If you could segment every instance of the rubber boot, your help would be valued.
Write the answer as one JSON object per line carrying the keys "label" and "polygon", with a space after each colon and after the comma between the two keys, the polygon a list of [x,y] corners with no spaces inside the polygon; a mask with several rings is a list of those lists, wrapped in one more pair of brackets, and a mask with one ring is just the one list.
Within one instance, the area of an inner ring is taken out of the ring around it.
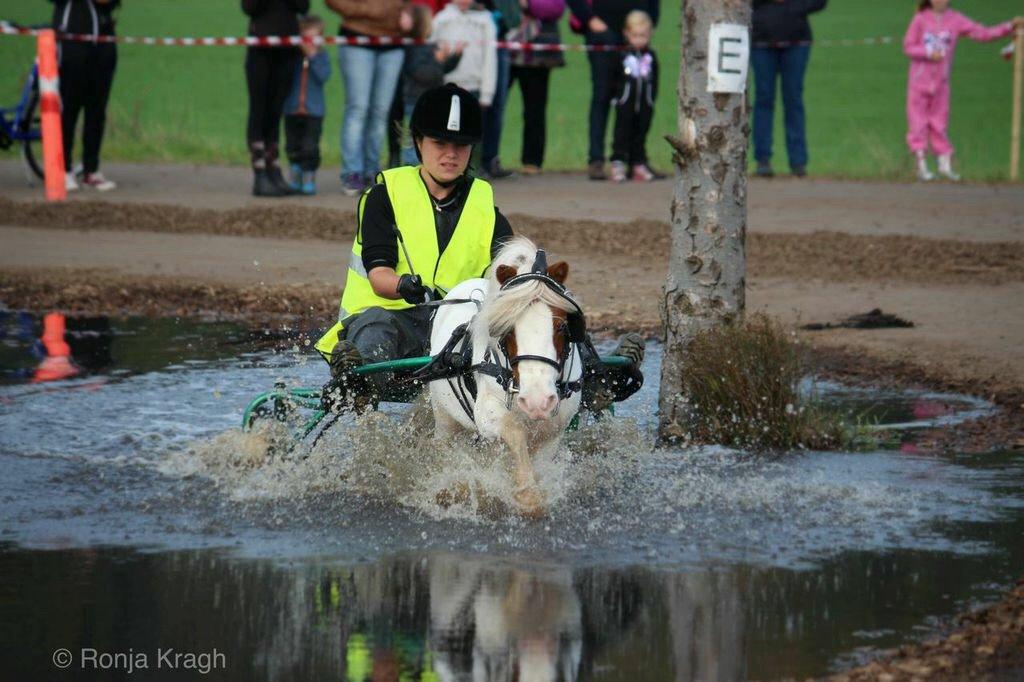
{"label": "rubber boot", "polygon": [[265,197],[282,197],[290,194],[287,190],[274,183],[270,178],[266,170],[254,170],[254,180],[252,192],[254,196]]}
{"label": "rubber boot", "polygon": [[265,197],[279,197],[285,195],[269,179],[266,171],[267,165],[265,144],[261,141],[254,141],[249,144],[251,163],[254,175],[253,187],[252,192],[254,196]]}
{"label": "rubber boot", "polygon": [[292,188],[285,179],[277,162],[278,158],[278,144],[271,144],[267,146],[265,155],[267,175],[271,182],[283,190],[282,196],[293,194]]}

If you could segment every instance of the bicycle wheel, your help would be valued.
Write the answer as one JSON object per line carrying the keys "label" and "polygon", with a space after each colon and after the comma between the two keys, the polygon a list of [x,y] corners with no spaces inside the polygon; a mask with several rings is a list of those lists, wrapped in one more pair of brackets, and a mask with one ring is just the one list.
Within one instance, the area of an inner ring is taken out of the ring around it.
{"label": "bicycle wheel", "polygon": [[42,157],[41,121],[39,111],[39,98],[38,87],[33,87],[29,101],[24,111],[23,117],[20,123],[18,132],[24,136],[22,140],[22,156],[29,169],[39,180],[44,180],[44,170],[41,162]]}

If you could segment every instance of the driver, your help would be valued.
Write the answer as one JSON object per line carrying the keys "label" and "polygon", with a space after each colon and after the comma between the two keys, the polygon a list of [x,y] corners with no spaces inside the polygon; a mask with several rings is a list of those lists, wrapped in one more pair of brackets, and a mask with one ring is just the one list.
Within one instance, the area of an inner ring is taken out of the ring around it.
{"label": "driver", "polygon": [[[358,386],[366,379],[356,378],[349,370],[365,363],[428,355],[433,307],[422,304],[443,298],[452,287],[465,280],[484,276],[494,256],[513,234],[509,222],[494,205],[492,188],[487,182],[466,173],[473,147],[482,138],[482,110],[474,95],[452,83],[424,92],[416,102],[409,125],[420,165],[395,168],[379,173],[375,184],[362,194],[358,208],[358,223],[337,321],[315,346],[331,367],[332,380],[324,394],[352,381]],[[613,400],[610,388],[600,395],[602,386],[623,385],[604,370],[598,357],[583,357],[589,377],[600,381],[585,382],[584,402],[593,409],[603,409]],[[622,339],[615,353],[629,357],[639,366],[645,349],[641,336],[631,333]],[[369,394],[381,396],[389,378],[385,373],[370,376]],[[357,403],[372,398],[353,395]]]}
{"label": "driver", "polygon": [[331,366],[332,379],[342,379],[347,369],[369,362],[428,355],[432,307],[416,305],[443,297],[456,283],[482,276],[505,240],[514,235],[508,221],[494,205],[492,188],[487,182],[466,173],[472,148],[482,137],[482,110],[476,98],[463,88],[448,84],[425,92],[417,101],[410,122],[414,148],[422,165],[400,167],[380,172],[374,185],[361,196],[358,209],[358,230],[354,241],[337,322],[315,345]]}

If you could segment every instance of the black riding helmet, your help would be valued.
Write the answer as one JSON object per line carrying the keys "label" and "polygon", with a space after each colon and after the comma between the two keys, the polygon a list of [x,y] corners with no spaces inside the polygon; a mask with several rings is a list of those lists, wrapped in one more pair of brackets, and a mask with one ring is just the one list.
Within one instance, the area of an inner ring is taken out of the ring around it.
{"label": "black riding helmet", "polygon": [[[454,142],[458,144],[478,144],[482,137],[482,110],[476,97],[466,90],[452,83],[425,91],[416,101],[410,121],[410,131],[414,138],[427,137]],[[419,157],[418,146],[416,150]]]}

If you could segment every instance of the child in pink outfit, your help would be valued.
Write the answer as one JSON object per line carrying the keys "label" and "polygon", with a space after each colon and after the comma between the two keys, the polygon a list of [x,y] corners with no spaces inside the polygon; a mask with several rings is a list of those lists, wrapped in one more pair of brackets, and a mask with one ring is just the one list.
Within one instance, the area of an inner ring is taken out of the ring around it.
{"label": "child in pink outfit", "polygon": [[932,180],[934,176],[928,168],[926,157],[929,145],[939,161],[939,173],[950,179],[959,180],[951,166],[953,147],[947,136],[950,99],[950,77],[953,55],[958,39],[963,36],[979,41],[993,41],[1010,34],[1016,26],[1024,26],[1024,19],[1019,17],[993,27],[986,27],[949,8],[950,0],[923,0],[904,37],[904,52],[911,60],[908,83],[907,106],[908,125],[907,144],[916,157],[918,177],[922,180]]}

